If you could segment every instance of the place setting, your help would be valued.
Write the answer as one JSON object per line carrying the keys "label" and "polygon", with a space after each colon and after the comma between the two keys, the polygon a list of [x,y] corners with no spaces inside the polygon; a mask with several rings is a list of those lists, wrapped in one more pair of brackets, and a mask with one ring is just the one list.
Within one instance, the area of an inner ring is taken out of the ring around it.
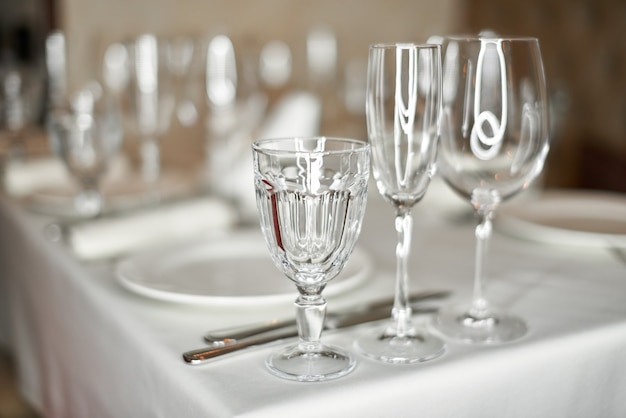
{"label": "place setting", "polygon": [[[355,357],[343,349],[324,345],[320,340],[326,315],[326,299],[321,295],[328,281],[334,282],[348,260],[358,255],[354,250],[366,208],[370,171],[370,144],[363,141],[328,137],[296,138],[258,140],[253,146],[254,177],[261,228],[276,267],[295,284],[299,294],[295,303],[299,342],[267,357],[266,364],[271,373],[286,379],[300,381],[321,381],[335,379],[350,373],[356,365]],[[395,63],[395,53],[407,62],[396,71],[415,71],[414,75],[409,74],[411,88],[416,87],[418,62],[426,67],[425,73],[428,77],[424,87],[432,89],[419,104],[426,103],[425,120],[420,115],[418,122],[431,125],[430,135],[413,139],[417,98],[415,94],[409,96],[407,105],[413,111],[399,140],[409,141],[408,154],[398,158],[413,159],[412,150],[424,150],[424,156],[414,156],[424,161],[425,170],[416,171],[422,177],[408,178],[410,185],[406,200],[414,203],[424,194],[432,169],[436,147],[436,128],[439,114],[441,75],[439,46],[387,46],[391,58],[377,55],[384,52],[371,52],[372,66],[382,57],[393,70]],[[371,336],[371,341],[378,346],[368,347],[374,357],[391,362],[413,362],[439,355],[443,349],[443,342],[436,338],[433,351],[423,336],[418,337],[410,326],[411,309],[406,291],[406,260],[403,270],[399,272],[398,284],[404,286],[377,319],[389,318],[392,305],[396,325]],[[393,151],[385,161],[385,135],[378,137],[373,132],[371,142],[380,141],[380,148],[373,147],[374,155],[383,156],[381,160],[374,160],[374,166],[390,176],[385,167],[394,167]],[[188,364],[199,364],[214,355],[215,349],[202,353],[185,353],[184,358]],[[388,184],[390,197],[398,189],[406,188],[407,173]],[[248,344],[240,340],[232,345],[226,343],[220,352]],[[372,113],[393,114],[394,102],[390,101],[391,109],[374,109]],[[379,69],[381,79],[391,79],[385,66]],[[410,230],[399,229],[400,238],[410,234]],[[403,215],[406,220],[395,223],[410,226],[410,219]],[[398,244],[399,249],[408,244],[407,237]],[[374,93],[388,97],[388,91]],[[383,131],[385,120],[378,123]],[[275,335],[269,334],[267,339],[275,339]]]}
{"label": "place setting", "polygon": [[[291,321],[209,331],[204,337],[207,347],[183,353],[183,360],[189,365],[199,365],[226,354],[276,341],[293,341],[285,348],[273,350],[264,363],[271,373],[284,379],[306,382],[332,380],[350,374],[362,358],[385,364],[402,365],[434,361],[459,344],[494,345],[513,343],[526,335],[532,324],[489,303],[485,284],[486,248],[493,228],[492,219],[500,204],[523,191],[540,173],[548,151],[546,88],[536,38],[475,38],[445,37],[440,45],[376,44],[369,48],[367,99],[368,142],[328,137],[271,139],[259,140],[253,144],[256,195],[260,221],[267,248],[277,268],[297,287],[295,323]],[[408,289],[408,258],[411,252],[412,218],[410,209],[424,198],[435,172],[473,207],[477,216],[474,294],[470,303],[458,307],[445,304],[450,291],[417,291],[417,300],[438,302],[426,313]],[[344,265],[349,272],[350,260],[361,255],[355,250],[367,201],[370,165],[375,186],[386,202],[395,208],[397,232],[395,294],[381,309],[368,309],[350,313],[353,325],[372,323],[359,329],[351,347],[326,347],[321,338],[323,331],[339,329],[335,312],[326,314],[325,288],[338,280]],[[478,70],[467,78],[460,63],[468,61]],[[425,314],[429,320],[414,321],[414,315]]]}
{"label": "place setting", "polygon": [[[145,181],[137,177],[121,149],[124,134],[120,111],[97,82],[91,82],[75,94],[66,105],[54,108],[48,116],[48,134],[52,154],[51,161],[27,162],[19,169],[22,173],[31,170],[32,182],[22,181],[21,192],[17,198],[24,207],[49,219],[43,231],[50,240],[64,244],[81,260],[94,260],[112,258],[167,240],[175,240],[190,235],[231,228],[238,220],[231,203],[217,197],[199,193],[199,187],[192,172],[173,176],[161,176],[147,187]],[[14,173],[6,177],[9,181],[20,173]]]}
{"label": "place setting", "polygon": [[[251,218],[244,224],[226,210],[213,209],[211,217],[200,204],[195,211],[182,211],[178,223],[161,212],[143,226],[142,241],[122,243],[114,237],[142,223],[137,219],[113,225],[114,217],[100,230],[86,228],[84,236],[97,239],[82,246],[82,260],[110,257],[118,285],[137,296],[176,305],[210,307],[226,314],[295,305],[295,316],[252,321],[248,326],[209,330],[198,338],[205,346],[182,353],[184,364],[204,365],[221,356],[268,344],[281,345],[264,360],[268,372],[283,379],[304,382],[333,380],[349,374],[364,360],[399,366],[435,361],[458,344],[487,345],[512,343],[526,335],[532,324],[489,303],[486,282],[487,247],[500,204],[521,193],[540,175],[548,149],[546,92],[537,40],[533,38],[444,37],[438,44],[372,44],[369,49],[366,101],[367,140],[309,135],[264,137],[252,140],[249,164],[253,176],[239,175],[253,182],[257,220]],[[412,248],[413,210],[423,200],[435,175],[470,205],[477,217],[473,299],[463,306],[447,306],[450,289],[419,289],[419,269],[414,272],[418,289],[409,289],[409,263],[412,252],[420,253],[420,247]],[[370,193],[378,193],[395,215],[395,248],[380,248],[386,258],[395,255],[395,279],[387,284],[392,296],[347,301],[350,294],[380,278],[371,256],[358,243]],[[359,325],[353,343],[345,348],[326,344],[321,336],[327,331],[341,331]],[[328,309],[327,298],[346,302],[336,309]],[[469,75],[464,73],[462,62],[471,62],[476,71]],[[74,234],[74,250],[80,248],[80,234]],[[280,132],[261,126],[260,132]]]}
{"label": "place setting", "polygon": [[[113,89],[111,85],[111,71],[105,71],[105,82],[96,77],[71,89],[68,84],[68,79],[71,75],[67,65],[68,54],[65,35],[57,30],[46,37],[46,74],[40,76],[48,82],[49,100],[46,104],[43,124],[48,151],[39,155],[24,155],[20,158],[11,158],[7,161],[3,180],[8,194],[19,201],[26,208],[36,213],[72,220],[87,219],[139,208],[153,203],[155,196],[148,196],[146,182],[138,176],[124,146],[130,135],[128,119],[132,119],[124,100],[119,97],[121,88],[130,89],[130,81],[137,79],[135,67],[129,65],[127,55],[125,72],[117,71],[117,79],[125,80],[122,84],[118,81]],[[167,170],[152,189],[158,191],[160,200],[173,200],[191,195],[197,188],[192,176]],[[159,119],[165,123],[170,119],[164,113]],[[164,98],[159,98],[160,103],[169,102]]]}
{"label": "place setting", "polygon": [[[47,155],[7,161],[3,181],[8,195],[26,209],[45,220],[44,235],[52,242],[64,244],[80,261],[112,260],[143,249],[167,242],[172,242],[225,231],[242,222],[237,204],[228,197],[213,192],[204,178],[205,155],[195,156],[182,167],[172,165],[168,159],[160,156],[162,137],[171,130],[176,94],[165,58],[173,42],[163,42],[151,35],[139,36],[131,42],[112,45],[103,58],[103,80],[94,79],[71,91],[68,85],[67,51],[65,35],[58,30],[46,38],[46,50],[50,103],[45,116],[45,129],[49,151]],[[133,145],[138,145],[137,156],[133,152]],[[146,86],[152,80],[154,85]]]}
{"label": "place setting", "polygon": [[[624,9],[613,2],[417,2],[395,1],[290,2],[230,2],[9,0],[0,6],[0,383],[0,416],[65,417],[413,417],[626,417],[626,276],[626,186]],[[12,411],[13,399],[33,408]]]}
{"label": "place setting", "polygon": [[[487,250],[494,226],[513,234],[530,233],[535,240],[541,237],[539,214],[547,216],[551,209],[564,222],[564,206],[551,196],[531,197],[524,213],[521,205],[500,205],[525,191],[540,176],[548,151],[547,93],[538,42],[535,38],[486,36],[474,37],[445,36],[430,44],[398,43],[371,44],[368,53],[365,105],[367,139],[319,135],[319,104],[305,94],[288,94],[266,113],[261,103],[253,128],[221,130],[215,113],[208,118],[207,133],[220,139],[208,147],[205,164],[213,164],[207,190],[199,191],[192,177],[171,185],[172,195],[152,195],[164,182],[159,139],[166,134],[176,105],[169,79],[161,72],[167,43],[146,33],[126,45],[115,45],[118,61],[107,55],[107,86],[92,81],[50,110],[47,121],[51,151],[72,181],[56,207],[51,198],[41,206],[59,220],[45,227],[48,238],[65,244],[80,261],[108,260],[119,287],[137,296],[177,306],[211,307],[225,314],[295,306],[293,317],[259,318],[245,326],[208,330],[197,339],[205,345],[182,354],[184,364],[203,365],[221,356],[278,341],[282,345],[265,359],[266,370],[281,379],[305,382],[334,380],[350,374],[362,360],[397,366],[436,361],[458,344],[487,345],[512,343],[524,337],[532,326],[519,316],[490,304],[486,285]],[[469,303],[454,307],[445,302],[454,290],[421,288],[419,268],[410,275],[411,255],[423,251],[412,239],[425,224],[414,221],[434,179],[464,200],[477,218],[473,294]],[[388,220],[395,228],[395,246],[377,249],[381,257],[395,257],[395,270],[384,295],[352,298],[348,296],[374,282],[382,286],[371,252],[358,244],[371,194],[376,192],[395,216]],[[139,172],[130,167],[121,150],[128,121],[119,95],[128,90],[132,124],[139,134]],[[321,336],[327,331],[339,332],[359,325],[353,343],[344,348],[326,344]],[[231,119],[240,107],[232,96],[223,104],[207,86],[208,106]],[[207,58],[216,60],[215,47],[233,47],[228,38],[219,34],[208,43]],[[233,73],[215,81],[217,60],[208,65],[212,89],[234,81]],[[116,194],[109,177],[129,193]],[[613,207],[614,220],[619,223],[620,209]],[[585,228],[574,211],[571,220]],[[328,301],[344,300],[328,310]],[[546,230],[544,236],[556,237],[554,230]],[[30,192],[31,204],[39,194]]]}

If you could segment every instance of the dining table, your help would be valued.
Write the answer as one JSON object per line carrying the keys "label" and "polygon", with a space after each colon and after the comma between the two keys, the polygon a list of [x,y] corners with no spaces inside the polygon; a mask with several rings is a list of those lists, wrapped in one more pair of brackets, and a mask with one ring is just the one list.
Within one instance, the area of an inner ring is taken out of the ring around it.
{"label": "dining table", "polygon": [[[211,241],[218,250],[235,237],[261,241],[261,230],[253,221],[229,226],[217,232],[162,240],[157,244],[99,257],[83,257],[65,240],[51,237],[50,227],[59,224],[56,216],[31,210],[23,202],[5,194],[0,197],[0,343],[13,354],[21,394],[43,417],[92,417],[427,417],[431,418],[488,417],[626,417],[626,265],[623,242],[613,245],[555,242],[520,235],[496,220],[486,265],[488,299],[525,320],[529,331],[523,338],[506,344],[469,344],[447,339],[445,353],[433,360],[411,364],[386,364],[364,357],[353,347],[356,338],[385,320],[323,332],[322,340],[350,351],[358,363],[352,373],[328,382],[296,382],[278,378],[267,371],[264,361],[271,352],[295,340],[281,340],[237,351],[193,366],[184,362],[182,353],[207,346],[202,337],[209,331],[294,317],[296,289],[272,264],[266,248],[263,255],[271,269],[257,269],[243,246],[235,243],[224,259],[237,266],[237,275],[207,268],[200,275],[209,293],[200,298],[175,296],[176,289],[151,292],[129,284],[120,278],[120,266],[141,256],[145,264],[165,264],[169,255],[183,256],[196,243]],[[425,198],[413,208],[414,228],[409,266],[411,292],[446,291],[448,296],[419,302],[424,309],[415,309],[414,324],[436,334],[431,322],[439,308],[471,300],[475,258],[475,223],[469,206],[454,195],[436,178]],[[358,274],[325,288],[329,315],[349,310],[394,294],[396,239],[393,207],[379,196],[372,182],[352,269]],[[241,294],[210,295],[211,282],[222,273]],[[288,291],[275,297],[255,297],[255,289],[263,290],[270,277],[286,284]],[[532,205],[546,191],[538,190],[502,205],[504,221],[507,206]],[[179,226],[174,223],[169,226],[173,238]],[[210,211],[194,215],[212,217]]]}

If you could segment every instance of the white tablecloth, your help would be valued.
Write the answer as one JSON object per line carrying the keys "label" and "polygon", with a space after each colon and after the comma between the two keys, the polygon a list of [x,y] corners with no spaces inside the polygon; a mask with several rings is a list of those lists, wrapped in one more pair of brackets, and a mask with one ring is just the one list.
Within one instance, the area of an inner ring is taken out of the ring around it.
{"label": "white tablecloth", "polygon": [[[5,339],[16,355],[22,392],[46,417],[320,417],[569,417],[626,417],[626,266],[604,249],[574,249],[536,244],[500,234],[494,235],[488,267],[491,279],[487,293],[492,300],[527,319],[531,333],[516,343],[488,347],[449,343],[447,352],[437,360],[410,366],[380,364],[357,355],[358,365],[353,373],[336,381],[309,384],[284,381],[267,373],[263,361],[273,347],[255,348],[199,366],[185,365],[180,353],[202,345],[201,336],[208,330],[259,319],[292,314],[292,306],[229,309],[183,305],[154,300],[128,292],[116,281],[110,262],[79,263],[63,246],[45,240],[42,230],[47,220],[28,214],[4,198],[0,202],[0,282],[8,303],[0,314],[11,335]],[[452,289],[454,293],[447,303],[469,299],[474,259],[473,224],[447,221],[434,206],[417,207],[411,264],[412,288]],[[359,245],[369,253],[376,267],[373,277],[356,291],[329,299],[329,310],[392,292],[395,246],[392,210],[372,192]],[[324,334],[325,341],[347,347],[364,327]]]}

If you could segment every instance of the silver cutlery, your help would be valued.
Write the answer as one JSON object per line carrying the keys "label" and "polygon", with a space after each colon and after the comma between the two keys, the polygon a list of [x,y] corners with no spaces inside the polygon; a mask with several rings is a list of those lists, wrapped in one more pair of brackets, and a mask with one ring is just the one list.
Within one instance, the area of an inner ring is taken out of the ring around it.
{"label": "silver cutlery", "polygon": [[[296,322],[295,318],[288,319],[274,319],[268,322],[242,326],[235,328],[228,328],[212,331],[204,336],[205,342],[214,345],[223,345],[233,343],[246,338],[256,335],[270,332],[285,328],[296,327]],[[394,300],[392,296],[390,297],[372,301],[355,309],[339,313],[329,313],[326,320],[327,322],[326,326],[337,321],[341,322],[346,321],[345,317],[353,317],[358,318],[358,313],[367,312],[380,309],[390,309],[393,305]],[[430,291],[422,291],[409,295],[409,303],[413,304],[427,300],[441,299],[449,295],[450,291],[435,290]]]}
{"label": "silver cutlery", "polygon": [[[285,320],[257,326],[251,326],[228,330],[222,330],[211,333],[204,338],[212,342],[210,346],[183,353],[183,360],[190,365],[200,365],[214,358],[251,347],[279,341],[285,339],[294,337],[298,335],[295,321]],[[340,329],[388,318],[389,314],[389,309],[393,304],[393,299],[390,298],[373,302],[362,309],[339,313],[328,313],[324,328],[330,330]],[[416,303],[424,300],[442,298],[449,295],[449,291],[430,291],[413,295],[410,299],[414,314],[433,313],[439,308],[433,307],[421,307]]]}

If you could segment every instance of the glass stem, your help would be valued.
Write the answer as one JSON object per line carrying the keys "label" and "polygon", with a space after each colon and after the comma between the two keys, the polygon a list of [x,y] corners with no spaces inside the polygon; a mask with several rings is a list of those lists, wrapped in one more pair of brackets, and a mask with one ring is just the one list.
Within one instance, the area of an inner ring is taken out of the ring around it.
{"label": "glass stem", "polygon": [[22,137],[19,132],[13,132],[10,137],[10,157],[12,161],[23,162],[26,156],[26,151],[24,142]]}
{"label": "glass stem", "polygon": [[396,282],[394,304],[392,313],[395,323],[395,335],[401,337],[406,335],[411,327],[411,309],[409,305],[408,294],[408,258],[410,254],[411,247],[412,225],[412,216],[409,209],[404,207],[399,207],[395,219],[395,225],[397,233],[396,259],[397,263],[396,270]]}
{"label": "glass stem", "polygon": [[327,302],[321,295],[321,290],[315,293],[311,293],[304,289],[299,288],[300,293],[294,304],[297,308],[296,315],[297,325],[301,348],[306,351],[315,351],[319,348],[320,344],[321,335],[325,319]]}
{"label": "glass stem", "polygon": [[158,142],[156,138],[146,138],[142,141],[140,150],[141,160],[141,167],[143,180],[147,183],[152,184],[158,180],[160,173],[160,154]]}
{"label": "glass stem", "polygon": [[75,200],[75,204],[76,208],[81,215],[89,217],[94,217],[101,214],[103,207],[102,196],[99,189],[98,181],[93,178],[85,178],[81,180],[81,190]]}
{"label": "glass stem", "polygon": [[475,230],[476,242],[475,267],[475,272],[473,296],[472,306],[469,314],[475,318],[482,319],[488,315],[488,304],[484,294],[485,279],[484,275],[486,256],[490,239],[492,234],[492,224],[491,220],[493,215],[493,210],[480,210],[477,212],[478,218],[478,223]]}

